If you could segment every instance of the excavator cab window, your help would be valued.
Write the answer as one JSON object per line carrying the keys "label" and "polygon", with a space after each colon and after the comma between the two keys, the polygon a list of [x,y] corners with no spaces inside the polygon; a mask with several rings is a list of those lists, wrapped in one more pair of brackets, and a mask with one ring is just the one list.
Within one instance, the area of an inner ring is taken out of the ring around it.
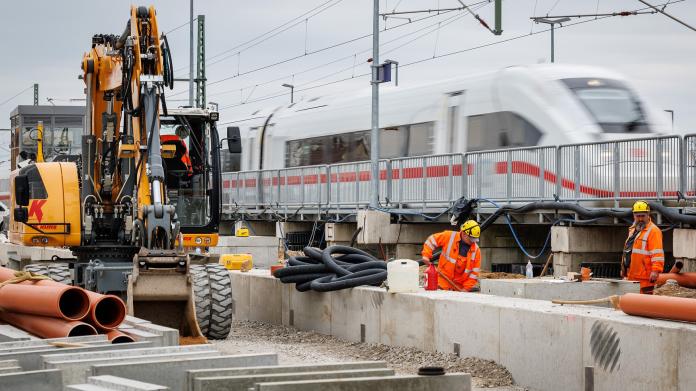
{"label": "excavator cab window", "polygon": [[174,157],[163,159],[166,175],[167,196],[176,209],[178,217],[182,227],[199,227],[206,226],[211,220],[211,196],[212,184],[211,145],[210,128],[204,117],[187,116],[161,117],[161,134],[160,139],[162,145],[173,145],[177,148]]}

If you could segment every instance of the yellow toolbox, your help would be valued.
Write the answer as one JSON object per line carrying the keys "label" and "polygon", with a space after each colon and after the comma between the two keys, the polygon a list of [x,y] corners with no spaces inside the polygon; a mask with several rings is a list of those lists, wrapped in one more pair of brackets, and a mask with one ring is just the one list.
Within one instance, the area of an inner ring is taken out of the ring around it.
{"label": "yellow toolbox", "polygon": [[231,270],[239,270],[246,271],[251,269],[253,265],[252,260],[252,254],[221,254],[219,260],[219,264],[223,265],[226,269]]}

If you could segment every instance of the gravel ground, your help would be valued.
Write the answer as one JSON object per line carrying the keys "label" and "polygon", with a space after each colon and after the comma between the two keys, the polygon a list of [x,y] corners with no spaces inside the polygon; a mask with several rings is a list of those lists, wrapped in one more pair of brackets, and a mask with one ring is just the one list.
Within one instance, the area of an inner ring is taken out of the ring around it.
{"label": "gravel ground", "polygon": [[302,331],[289,327],[249,321],[235,321],[230,335],[227,340],[213,342],[222,353],[245,353],[274,352],[278,354],[279,364],[361,361],[365,360],[384,361],[399,374],[416,374],[419,366],[442,366],[449,372],[461,372],[472,373],[475,388],[493,388],[500,391],[520,391],[524,389],[513,385],[513,379],[509,372],[503,367],[491,361],[474,358],[459,358],[454,355],[420,351],[414,348],[392,347],[386,345],[348,342],[313,332]]}

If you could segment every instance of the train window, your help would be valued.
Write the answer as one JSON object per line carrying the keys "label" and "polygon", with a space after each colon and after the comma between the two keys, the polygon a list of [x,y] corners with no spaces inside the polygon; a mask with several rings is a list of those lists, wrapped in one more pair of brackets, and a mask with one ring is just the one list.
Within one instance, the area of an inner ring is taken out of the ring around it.
{"label": "train window", "polygon": [[506,111],[472,116],[468,116],[467,150],[472,151],[501,148],[530,146],[537,145],[541,137],[541,132],[531,123],[516,113]]}
{"label": "train window", "polygon": [[411,124],[408,141],[408,156],[420,156],[432,153],[433,134],[434,124],[433,122],[427,122],[425,123]]}
{"label": "train window", "polygon": [[390,159],[392,158],[403,157],[407,155],[407,150],[410,130],[408,125],[404,126],[381,128],[380,137],[380,158]]}

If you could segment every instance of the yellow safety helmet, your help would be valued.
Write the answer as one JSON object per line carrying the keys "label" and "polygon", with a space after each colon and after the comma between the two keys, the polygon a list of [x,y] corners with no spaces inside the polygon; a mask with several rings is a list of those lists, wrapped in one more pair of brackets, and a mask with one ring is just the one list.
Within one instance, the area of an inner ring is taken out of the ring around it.
{"label": "yellow safety helmet", "polygon": [[649,213],[650,211],[650,207],[646,201],[638,200],[640,201],[635,202],[633,206],[632,211],[634,213]]}
{"label": "yellow safety helmet", "polygon": [[478,239],[480,236],[480,232],[481,232],[479,224],[474,220],[467,220],[461,227],[461,232],[462,232],[473,238]]}

